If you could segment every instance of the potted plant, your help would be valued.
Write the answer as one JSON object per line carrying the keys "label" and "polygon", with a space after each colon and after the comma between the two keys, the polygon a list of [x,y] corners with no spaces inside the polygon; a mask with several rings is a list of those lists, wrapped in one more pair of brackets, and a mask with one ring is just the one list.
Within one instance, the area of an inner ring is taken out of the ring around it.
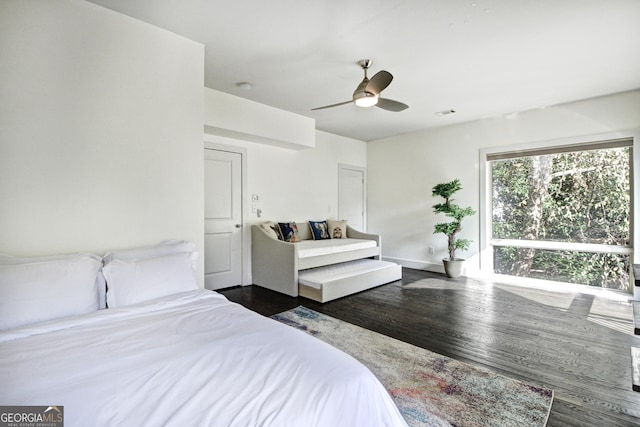
{"label": "potted plant", "polygon": [[461,230],[461,223],[464,218],[475,214],[476,212],[470,207],[463,208],[453,203],[452,195],[462,189],[461,182],[457,179],[453,181],[439,184],[433,187],[432,192],[433,197],[443,197],[445,202],[434,205],[433,208],[435,213],[441,213],[448,217],[454,219],[450,222],[436,224],[434,228],[434,234],[438,233],[442,233],[446,235],[448,239],[448,249],[449,257],[443,260],[446,275],[451,278],[455,278],[460,276],[464,260],[456,257],[456,250],[467,250],[472,241],[468,239],[460,239],[456,238],[457,233]]}

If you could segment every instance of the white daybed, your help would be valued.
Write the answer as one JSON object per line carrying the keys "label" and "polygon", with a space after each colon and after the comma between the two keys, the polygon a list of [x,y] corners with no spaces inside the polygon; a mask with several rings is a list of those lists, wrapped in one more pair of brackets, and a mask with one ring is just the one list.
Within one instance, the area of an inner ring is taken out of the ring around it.
{"label": "white daybed", "polygon": [[[63,411],[65,426],[328,426],[405,426],[405,422],[385,389],[367,368],[348,355],[302,332],[252,312],[212,291],[198,289],[193,278],[192,254],[156,254],[149,258],[112,257],[105,267],[93,255],[38,262],[0,261],[0,375],[0,401],[4,405],[55,405]],[[107,301],[110,308],[100,310],[96,277],[102,268],[108,284]]]}
{"label": "white daybed", "polygon": [[252,275],[254,284],[292,296],[303,296],[320,302],[324,302],[361,291],[400,279],[402,274],[400,265],[380,260],[381,250],[381,235],[361,232],[345,224],[346,238],[334,238],[323,240],[314,240],[308,224],[301,222],[296,223],[299,235],[299,241],[294,243],[278,240],[268,229],[273,222],[252,225]]}

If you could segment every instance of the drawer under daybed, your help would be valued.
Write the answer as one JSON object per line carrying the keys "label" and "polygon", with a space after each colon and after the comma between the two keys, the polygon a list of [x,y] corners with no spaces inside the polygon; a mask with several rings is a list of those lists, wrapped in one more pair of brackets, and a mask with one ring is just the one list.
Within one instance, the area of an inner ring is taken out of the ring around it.
{"label": "drawer under daybed", "polygon": [[401,279],[402,275],[401,266],[394,263],[372,259],[361,259],[352,261],[335,264],[299,271],[298,281],[299,287],[299,295],[320,302],[325,302]]}

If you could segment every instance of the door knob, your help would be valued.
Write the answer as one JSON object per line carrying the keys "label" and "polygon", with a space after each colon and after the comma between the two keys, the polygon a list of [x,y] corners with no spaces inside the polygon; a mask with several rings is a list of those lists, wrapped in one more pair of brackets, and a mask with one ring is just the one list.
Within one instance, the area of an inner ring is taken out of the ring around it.
{"label": "door knob", "polygon": [[235,224],[235,228],[240,228],[243,226],[240,224]]}

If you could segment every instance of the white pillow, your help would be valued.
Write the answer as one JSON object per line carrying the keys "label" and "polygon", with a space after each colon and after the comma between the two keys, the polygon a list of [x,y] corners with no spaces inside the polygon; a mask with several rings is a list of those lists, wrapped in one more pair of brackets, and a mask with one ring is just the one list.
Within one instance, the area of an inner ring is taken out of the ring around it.
{"label": "white pillow", "polygon": [[272,221],[268,221],[263,223],[259,225],[272,239],[277,240],[283,240],[278,224]]}
{"label": "white pillow", "polygon": [[100,258],[90,255],[77,255],[72,258],[10,265],[0,265],[0,329],[7,329],[53,319],[92,312],[98,310],[99,300],[96,278],[101,266]]}
{"label": "white pillow", "polygon": [[[110,252],[104,255],[103,260],[104,266],[117,259],[122,260],[128,260],[141,259],[186,252],[194,252],[196,248],[193,242],[182,240],[168,240],[155,245],[146,246],[120,250]],[[192,267],[193,271],[197,271],[197,257],[195,257]]]}
{"label": "white pillow", "polygon": [[330,233],[332,239],[343,238],[347,238],[347,220],[333,220],[329,219],[327,220],[329,231],[329,235]]}
{"label": "white pillow", "polygon": [[296,226],[297,224],[299,238],[302,240],[313,240],[312,234],[310,226],[308,222],[296,222]]}
{"label": "white pillow", "polygon": [[[35,257],[16,257],[0,254],[0,265],[15,265],[40,262],[51,261],[75,259],[76,257],[89,256],[99,261],[101,261],[99,257],[95,255],[86,253],[77,253],[75,254],[69,254]],[[101,271],[99,271],[96,277],[96,283],[99,299],[99,309],[103,309],[106,308],[106,283],[103,275]]]}
{"label": "white pillow", "polygon": [[108,283],[107,301],[110,308],[130,305],[162,297],[167,295],[199,289],[192,267],[193,258],[197,256],[197,252],[180,253],[150,258],[128,260],[116,259],[103,267],[103,272]]}

